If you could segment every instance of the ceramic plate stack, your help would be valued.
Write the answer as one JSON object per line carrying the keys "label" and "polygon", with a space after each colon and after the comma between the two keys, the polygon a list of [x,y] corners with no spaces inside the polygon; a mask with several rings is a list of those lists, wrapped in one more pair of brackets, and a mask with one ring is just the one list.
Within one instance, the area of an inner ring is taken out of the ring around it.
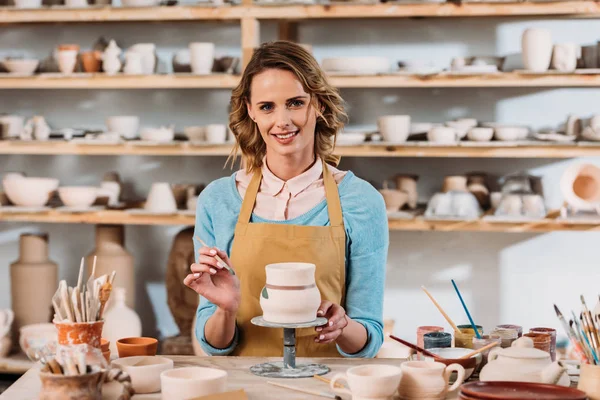
{"label": "ceramic plate stack", "polygon": [[323,69],[329,74],[334,75],[372,75],[390,73],[391,69],[391,65],[390,60],[384,57],[372,57],[367,56],[363,57],[336,57],[323,59],[322,64]]}
{"label": "ceramic plate stack", "polygon": [[545,384],[521,382],[473,382],[461,386],[459,399],[464,400],[584,400],[588,398],[585,393],[574,388]]}

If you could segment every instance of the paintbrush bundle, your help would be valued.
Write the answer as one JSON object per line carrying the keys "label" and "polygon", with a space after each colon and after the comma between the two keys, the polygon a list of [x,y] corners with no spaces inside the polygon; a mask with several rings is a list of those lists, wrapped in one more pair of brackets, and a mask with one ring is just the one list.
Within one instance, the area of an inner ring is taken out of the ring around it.
{"label": "paintbrush bundle", "polygon": [[556,305],[554,305],[555,311],[573,347],[575,353],[581,362],[597,365],[600,365],[600,336],[598,327],[600,326],[600,300],[592,313],[588,308],[583,295],[579,296],[583,307],[578,315],[572,311],[572,319],[567,323],[565,318]]}
{"label": "paintbrush bundle", "polygon": [[77,323],[92,322],[102,320],[106,304],[109,300],[116,272],[114,270],[111,275],[106,274],[96,278],[95,274],[96,262],[96,257],[94,257],[92,269],[90,276],[85,285],[83,279],[85,264],[84,258],[81,259],[78,281],[76,287],[69,287],[64,279],[60,281],[58,288],[52,299],[55,315],[54,322],[73,322]]}

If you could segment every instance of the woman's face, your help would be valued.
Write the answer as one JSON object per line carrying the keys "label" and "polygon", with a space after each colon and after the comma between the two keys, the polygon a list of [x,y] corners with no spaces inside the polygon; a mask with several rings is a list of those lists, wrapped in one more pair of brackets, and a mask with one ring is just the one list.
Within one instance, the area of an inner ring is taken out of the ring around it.
{"label": "woman's face", "polygon": [[301,155],[312,156],[314,152],[315,130],[317,115],[316,111],[310,102],[310,95],[304,91],[303,86],[292,72],[278,69],[268,69],[253,77],[251,85],[251,99],[247,106],[250,117],[254,120],[267,147],[267,154],[274,153],[283,156]]}

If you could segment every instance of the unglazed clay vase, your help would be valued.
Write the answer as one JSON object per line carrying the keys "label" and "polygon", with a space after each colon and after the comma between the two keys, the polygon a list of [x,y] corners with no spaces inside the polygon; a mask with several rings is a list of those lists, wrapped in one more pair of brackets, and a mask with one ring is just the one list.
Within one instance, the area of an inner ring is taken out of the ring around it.
{"label": "unglazed clay vase", "polygon": [[[334,376],[330,383],[330,388],[334,393],[351,395],[353,400],[384,400],[391,399],[398,387],[402,372],[400,368],[390,365],[362,365],[348,369],[345,374],[338,374]],[[340,388],[336,385],[342,380],[347,382],[350,389]]]}
{"label": "unglazed clay vase", "polygon": [[165,371],[160,374],[161,384],[162,400],[185,400],[213,394],[225,392],[227,388],[227,379],[228,375],[226,371],[218,369],[201,367],[185,367]]}
{"label": "unglazed clay vase", "polygon": [[19,243],[19,259],[10,265],[11,293],[11,308],[14,312],[13,332],[18,333],[21,327],[27,325],[50,322],[52,314],[52,299],[58,284],[58,265],[48,259],[48,236],[44,234],[22,234]]}
{"label": "unglazed clay vase", "polygon": [[571,72],[576,69],[577,65],[578,56],[580,52],[580,48],[577,44],[573,43],[566,43],[562,44],[555,44],[552,56],[552,67],[557,70],[563,72]]}
{"label": "unglazed clay vase", "polygon": [[[446,398],[447,393],[455,390],[464,382],[465,372],[464,368],[458,364],[452,364],[448,366],[438,362],[420,361],[410,361],[401,364],[402,375],[398,390],[400,398],[408,400],[441,400]],[[456,380],[452,386],[448,387],[450,375],[455,371],[458,375]]]}
{"label": "unglazed clay vase", "polygon": [[154,356],[134,356],[115,360],[114,359],[113,364],[126,372],[130,375],[133,387],[137,394],[143,394],[160,392],[161,388],[160,374],[164,371],[173,369],[173,360],[167,358]]}
{"label": "unglazed clay vase", "polygon": [[116,271],[116,276],[113,285],[113,289],[119,287],[124,288],[126,293],[126,303],[128,307],[135,308],[135,273],[133,256],[124,248],[124,225],[96,225],[96,237],[94,250],[86,256],[86,265],[93,265],[93,258],[97,255],[96,272],[96,276],[107,274],[111,275],[112,271]]}
{"label": "unglazed clay vase", "polygon": [[407,203],[409,208],[414,209],[417,207],[418,198],[418,194],[417,187],[418,176],[414,175],[397,175],[395,179],[397,189],[406,192],[408,196]]}
{"label": "unglazed clay vase", "polygon": [[524,31],[522,38],[522,56],[525,69],[535,72],[544,72],[548,70],[552,56],[552,39],[550,31],[546,29],[531,28]]}
{"label": "unglazed clay vase", "polygon": [[600,169],[594,165],[590,164],[574,164],[565,170],[561,178],[560,185],[561,191],[567,204],[577,210],[588,211],[596,210],[600,205]]}
{"label": "unglazed clay vase", "polygon": [[147,198],[144,208],[149,211],[159,213],[168,213],[177,211],[177,203],[172,189],[170,183],[159,182],[157,183],[153,183]]}
{"label": "unglazed clay vase", "polygon": [[142,332],[141,320],[137,313],[126,305],[126,290],[121,287],[114,288],[107,308],[104,315],[104,322],[103,337],[110,341],[109,349],[113,354],[117,354],[117,341],[122,338],[127,337],[137,337],[141,336]]}
{"label": "unglazed clay vase", "polygon": [[315,283],[315,265],[308,263],[278,263],[265,266],[266,274],[266,284],[260,295],[260,304],[263,311],[263,317],[265,321],[276,323],[302,323],[314,321],[317,315],[317,310],[321,302],[320,292]]}

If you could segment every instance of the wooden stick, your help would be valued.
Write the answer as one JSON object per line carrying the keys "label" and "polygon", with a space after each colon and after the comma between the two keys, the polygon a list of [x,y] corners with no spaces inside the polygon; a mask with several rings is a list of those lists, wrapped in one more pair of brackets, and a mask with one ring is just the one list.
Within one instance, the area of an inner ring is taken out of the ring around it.
{"label": "wooden stick", "polygon": [[442,359],[445,357],[442,357],[436,354],[432,353],[427,350],[420,347],[409,342],[399,338],[393,335],[390,335],[390,338],[399,342],[412,349],[422,353],[426,356],[431,357],[435,359]]}
{"label": "wooden stick", "polygon": [[84,259],[86,258],[82,257],[80,263],[80,267],[78,279],[77,284],[77,288],[79,289],[80,293],[83,292],[84,288],[83,287],[83,277],[85,265]]}
{"label": "wooden stick", "polygon": [[[325,383],[330,384],[331,381],[330,380],[318,375],[313,375],[313,379],[314,378]],[[337,382],[335,383],[335,387],[340,388],[344,388],[346,387],[342,384]]]}
{"label": "wooden stick", "polygon": [[279,387],[284,388],[295,391],[313,395],[318,396],[325,397],[333,399],[341,399],[341,397],[331,393],[327,392],[322,392],[296,387],[270,381],[267,381],[268,384]]}
{"label": "wooden stick", "polygon": [[498,345],[500,344],[497,342],[493,342],[479,349],[467,354],[467,355],[461,357],[458,359],[467,359],[472,357],[489,349]]}
{"label": "wooden stick", "polygon": [[[227,269],[231,274],[235,275],[235,272],[220,258],[218,254],[215,254],[214,257],[217,261],[219,265],[223,268]],[[197,236],[194,237],[205,247],[208,247],[205,242],[204,242]]]}
{"label": "wooden stick", "polygon": [[430,299],[446,320],[451,326],[454,330],[456,332],[460,332],[460,330],[441,307],[433,297],[423,285],[422,289]]}

